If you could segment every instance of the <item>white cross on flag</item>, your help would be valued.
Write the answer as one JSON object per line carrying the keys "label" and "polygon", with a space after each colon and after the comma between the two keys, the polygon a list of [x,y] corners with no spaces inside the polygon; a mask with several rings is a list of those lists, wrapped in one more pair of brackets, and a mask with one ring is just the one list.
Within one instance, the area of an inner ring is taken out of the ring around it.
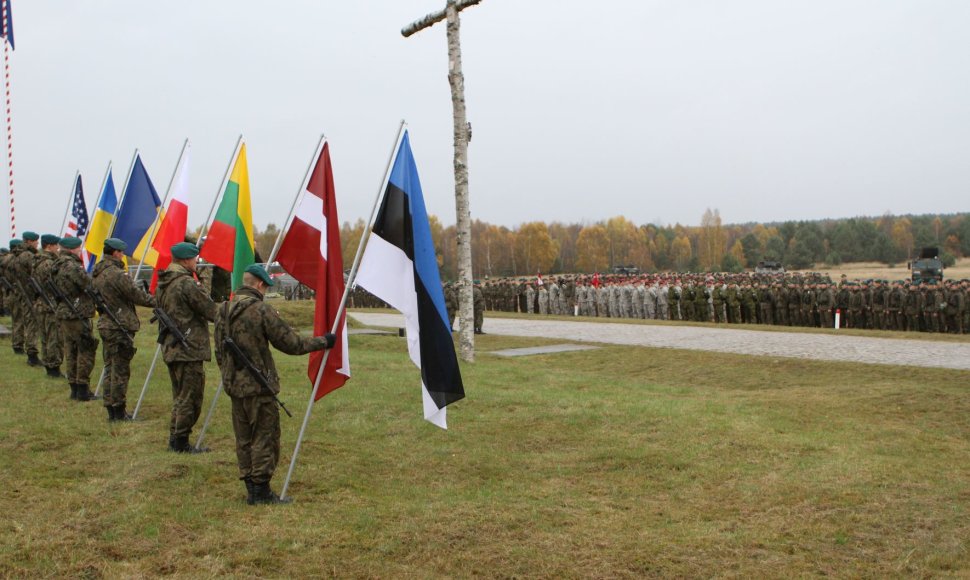
{"label": "white cross on flag", "polygon": [[[329,144],[325,143],[317,160],[276,258],[282,267],[301,283],[314,290],[316,296],[314,335],[320,336],[331,331],[345,289],[339,226],[329,150]],[[340,324],[336,331],[336,344],[331,350],[317,395],[318,399],[343,385],[350,375],[349,356],[345,313],[341,313]],[[324,351],[317,351],[310,354],[308,373],[311,383],[315,382]]]}

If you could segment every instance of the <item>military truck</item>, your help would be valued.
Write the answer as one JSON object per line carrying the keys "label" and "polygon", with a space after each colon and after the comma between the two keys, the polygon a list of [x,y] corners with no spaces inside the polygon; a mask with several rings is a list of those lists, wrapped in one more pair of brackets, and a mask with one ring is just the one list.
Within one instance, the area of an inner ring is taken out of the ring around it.
{"label": "military truck", "polygon": [[943,280],[943,271],[944,267],[940,257],[939,247],[923,247],[919,253],[919,257],[910,262],[909,265],[912,271],[912,281],[916,282],[932,280],[938,283]]}
{"label": "military truck", "polygon": [[760,274],[769,274],[784,273],[785,270],[781,262],[777,261],[763,260],[758,262],[755,269],[755,273]]}

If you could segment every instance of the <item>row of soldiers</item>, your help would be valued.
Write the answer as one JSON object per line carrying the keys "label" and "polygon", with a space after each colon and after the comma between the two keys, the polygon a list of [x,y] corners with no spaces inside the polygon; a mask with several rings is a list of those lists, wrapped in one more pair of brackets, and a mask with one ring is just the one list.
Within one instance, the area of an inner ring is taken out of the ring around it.
{"label": "row of soldiers", "polygon": [[840,327],[886,330],[964,333],[970,329],[970,280],[951,280],[943,284],[930,280],[923,282],[875,280],[851,281],[843,277],[837,284],[821,275],[747,274],[663,274],[650,276],[563,276],[547,280],[504,279],[487,281],[483,289],[485,310],[555,315],[777,325],[832,328],[838,315]]}
{"label": "row of soldiers", "polygon": [[[239,476],[245,485],[249,505],[282,502],[269,485],[279,459],[280,433],[277,394],[281,386],[268,344],[288,354],[301,354],[334,347],[336,336],[302,337],[286,324],[262,297],[274,283],[262,266],[249,266],[243,277],[243,284],[230,299],[218,305],[198,276],[199,246],[184,241],[171,247],[172,264],[158,274],[157,293],[153,296],[130,277],[125,261],[126,242],[112,237],[105,241],[101,259],[88,274],[82,259],[81,239],[27,231],[0,255],[0,297],[12,320],[12,348],[29,366],[44,367],[49,378],[68,380],[71,400],[82,402],[93,400],[90,387],[98,345],[102,342],[104,394],[102,400],[109,422],[132,421],[125,408],[131,363],[137,351],[134,338],[141,326],[136,307],[151,307],[159,324],[158,346],[168,368],[173,397],[167,449],[181,454],[208,451],[188,443],[191,433],[201,414],[205,381],[204,365],[212,359],[209,323],[215,322],[216,356],[225,389],[232,402],[232,417]],[[100,340],[93,335],[95,312]]]}

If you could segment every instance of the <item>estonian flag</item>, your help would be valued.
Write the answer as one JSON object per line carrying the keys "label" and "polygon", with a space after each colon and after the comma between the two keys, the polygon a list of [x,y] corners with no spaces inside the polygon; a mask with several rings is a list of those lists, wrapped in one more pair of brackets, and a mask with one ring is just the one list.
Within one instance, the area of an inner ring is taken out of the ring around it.
{"label": "estonian flag", "polygon": [[418,174],[410,146],[408,132],[405,130],[388,182],[381,206],[372,228],[355,282],[402,313],[405,318],[410,359],[421,369],[424,414],[425,419],[442,428],[447,428],[446,406],[465,397],[445,304],[436,256]]}

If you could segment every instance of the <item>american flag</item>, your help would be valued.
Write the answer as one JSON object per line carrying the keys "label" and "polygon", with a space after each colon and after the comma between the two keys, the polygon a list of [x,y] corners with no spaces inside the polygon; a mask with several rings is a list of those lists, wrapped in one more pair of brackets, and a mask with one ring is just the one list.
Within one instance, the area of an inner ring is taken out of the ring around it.
{"label": "american flag", "polygon": [[83,238],[86,234],[89,223],[89,219],[83,192],[81,177],[79,174],[75,183],[75,188],[74,199],[71,212],[71,217],[67,224],[66,233],[66,237],[74,237]]}

